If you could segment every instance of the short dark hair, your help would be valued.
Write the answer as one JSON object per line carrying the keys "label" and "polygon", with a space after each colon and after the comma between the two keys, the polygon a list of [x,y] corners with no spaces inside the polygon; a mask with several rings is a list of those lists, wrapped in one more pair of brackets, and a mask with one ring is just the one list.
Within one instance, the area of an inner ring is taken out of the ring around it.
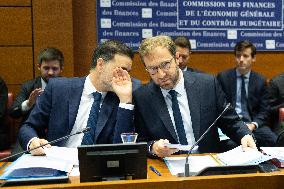
{"label": "short dark hair", "polygon": [[49,48],[41,49],[38,55],[38,64],[41,65],[43,61],[45,61],[58,60],[60,64],[61,69],[62,68],[64,64],[64,58],[63,54],[59,49],[51,47],[47,47]]}
{"label": "short dark hair", "polygon": [[93,53],[92,59],[92,63],[91,67],[94,68],[96,67],[98,58],[102,58],[105,62],[107,62],[113,59],[116,54],[123,55],[124,55],[132,59],[134,55],[133,52],[128,46],[121,42],[116,40],[109,40],[104,42],[95,49]]}
{"label": "short dark hair", "polygon": [[188,38],[183,36],[178,36],[174,41],[174,42],[176,45],[177,46],[178,46],[182,48],[187,48],[190,52],[191,50],[191,46],[190,42]]}
{"label": "short dark hair", "polygon": [[234,49],[235,57],[237,52],[241,52],[245,49],[250,48],[251,50],[251,56],[254,57],[255,57],[256,53],[256,49],[255,45],[251,42],[247,40],[244,40],[239,42],[235,45]]}

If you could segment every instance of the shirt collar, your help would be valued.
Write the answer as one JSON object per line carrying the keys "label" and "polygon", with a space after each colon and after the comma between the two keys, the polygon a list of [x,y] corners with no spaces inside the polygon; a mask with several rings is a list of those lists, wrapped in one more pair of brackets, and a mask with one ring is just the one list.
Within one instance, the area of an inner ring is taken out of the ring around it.
{"label": "shirt collar", "polygon": [[165,98],[167,96],[169,91],[171,90],[175,90],[178,94],[178,96],[183,94],[184,88],[185,90],[184,84],[184,80],[183,73],[179,68],[179,74],[180,78],[177,84],[173,89],[169,89],[169,90],[161,88],[162,93]]}
{"label": "shirt collar", "polygon": [[[251,71],[250,71],[244,75],[247,80],[250,76]],[[236,73],[237,77],[241,77],[242,76],[238,70],[236,68]]]}
{"label": "shirt collar", "polygon": [[98,91],[97,90],[94,85],[93,85],[91,81],[90,74],[86,77],[86,79],[84,84],[84,88],[85,94],[90,95],[95,92],[97,92],[101,93],[102,97],[103,100],[106,95],[106,92],[102,92]]}
{"label": "shirt collar", "polygon": [[42,77],[41,79],[41,83],[42,87],[40,87],[44,90],[47,84],[47,83],[45,80],[44,81]]}

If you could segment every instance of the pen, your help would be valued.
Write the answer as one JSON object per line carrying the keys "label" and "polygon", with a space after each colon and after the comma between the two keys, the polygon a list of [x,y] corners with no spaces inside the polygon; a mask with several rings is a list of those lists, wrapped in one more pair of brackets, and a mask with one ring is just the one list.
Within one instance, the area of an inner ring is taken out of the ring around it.
{"label": "pen", "polygon": [[152,166],[150,166],[150,169],[159,176],[162,176],[162,174],[156,169]]}

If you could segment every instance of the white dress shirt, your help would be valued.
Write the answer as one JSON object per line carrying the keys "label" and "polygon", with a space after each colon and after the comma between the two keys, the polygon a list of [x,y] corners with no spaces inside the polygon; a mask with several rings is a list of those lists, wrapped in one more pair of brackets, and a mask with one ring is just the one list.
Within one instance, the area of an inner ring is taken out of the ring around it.
{"label": "white dress shirt", "polygon": [[[175,90],[178,94],[177,93],[177,98],[182,117],[184,128],[188,144],[188,145],[192,145],[195,143],[195,139],[193,131],[191,118],[187,95],[186,90],[184,84],[184,79],[183,74],[181,70],[179,70],[180,75],[180,79],[177,84],[172,90]],[[172,122],[174,126],[174,129],[176,133],[177,138],[178,136],[175,124],[174,119],[172,108],[172,102],[170,94],[168,92],[171,90],[166,90],[161,88],[162,93],[164,97],[167,107],[168,111],[169,111]]]}

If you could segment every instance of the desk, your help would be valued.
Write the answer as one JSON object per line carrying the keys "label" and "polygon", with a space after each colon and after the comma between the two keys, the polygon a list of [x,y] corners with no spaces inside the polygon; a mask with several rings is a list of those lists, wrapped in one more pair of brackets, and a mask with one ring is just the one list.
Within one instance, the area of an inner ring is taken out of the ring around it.
{"label": "desk", "polygon": [[[70,183],[62,184],[57,184],[39,185],[29,186],[29,189],[36,188],[60,188],[87,189],[91,188],[102,189],[167,189],[182,189],[186,188],[195,189],[234,189],[238,188],[243,189],[260,189],[264,188],[269,189],[279,189],[284,187],[284,170],[280,171],[282,172],[268,173],[242,174],[236,175],[204,176],[186,177],[188,178],[183,177],[177,178],[179,177],[172,176],[163,161],[156,159],[148,159],[148,167],[152,165],[163,174],[159,176],[154,173],[148,168],[148,179],[137,180],[121,181],[111,181],[99,182],[79,183],[79,177],[70,177]],[[27,188],[27,186],[16,186],[19,188]],[[17,187],[9,187],[11,189]]]}

